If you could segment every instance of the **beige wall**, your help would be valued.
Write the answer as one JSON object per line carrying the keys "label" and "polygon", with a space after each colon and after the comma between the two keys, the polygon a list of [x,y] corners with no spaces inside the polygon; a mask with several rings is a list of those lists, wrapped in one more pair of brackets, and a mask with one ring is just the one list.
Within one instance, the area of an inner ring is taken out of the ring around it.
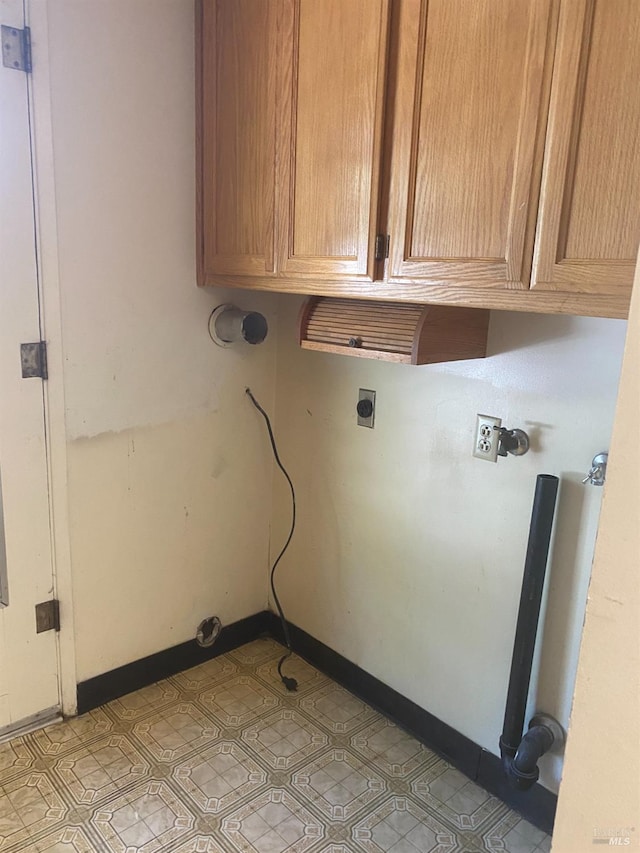
{"label": "beige wall", "polygon": [[553,853],[577,853],[590,849],[593,836],[619,836],[635,849],[640,841],[640,525],[640,270],[639,266],[631,310],[610,459],[579,662],[576,689],[553,843]]}
{"label": "beige wall", "polygon": [[217,613],[225,624],[265,608],[272,465],[262,423],[243,393],[249,384],[267,407],[273,402],[276,317],[268,297],[237,294],[239,304],[263,309],[274,327],[263,347],[218,349],[207,336],[208,313],[229,294],[195,290],[193,5],[175,0],[109,0],[105,2],[58,0],[48,4],[51,93],[68,467],[68,491],[78,680],[85,679],[193,637],[199,620]]}
{"label": "beige wall", "polygon": [[[190,638],[200,618],[216,612],[226,623],[261,609],[265,605],[272,466],[262,424],[243,396],[248,383],[269,407],[274,400],[275,334],[259,349],[216,350],[206,335],[209,310],[230,294],[196,292],[194,281],[193,74],[193,6],[174,0],[57,1],[49,4],[52,100],[66,405],[70,533],[79,680]],[[600,491],[579,484],[591,456],[608,446],[625,323],[493,313],[490,358],[483,362],[412,368],[299,352],[293,343],[297,299],[281,299],[285,319],[278,352],[278,440],[299,492],[299,528],[290,554],[281,567],[282,598],[293,621],[494,752],[501,722],[534,478],[539,471],[559,473],[563,480],[550,576],[551,593],[532,701],[567,722],[600,500]],[[473,423],[478,410],[530,431],[534,449],[527,457],[489,465],[470,458]],[[575,801],[582,768],[591,772],[590,749],[571,745],[575,757],[564,782],[556,846],[576,818],[581,829],[598,787],[579,815]],[[354,426],[357,387],[377,389],[377,428],[371,432]],[[286,492],[277,485],[273,548],[277,549],[287,524]],[[276,332],[275,300],[237,292],[232,299],[265,312]],[[576,700],[575,737],[594,723],[584,685]],[[611,669],[612,652],[604,661],[585,645],[583,680]],[[547,757],[542,780],[555,789],[561,763]],[[633,698],[628,674],[615,687],[623,691],[628,709]],[[626,614],[601,591],[598,606]],[[607,823],[619,818],[613,810],[599,813]],[[590,624],[610,625],[594,613]],[[613,761],[608,772],[622,777]]]}
{"label": "beige wall", "polygon": [[[568,721],[602,490],[580,484],[595,452],[608,449],[626,323],[620,321],[494,312],[490,324],[490,358],[454,364],[412,367],[298,350],[294,339],[298,299],[281,298],[277,385],[277,428],[283,461],[289,467],[298,493],[298,530],[279,571],[283,602],[290,620],[494,753],[501,728],[535,479],[538,473],[557,473],[562,480],[549,576],[550,596],[530,704]],[[501,416],[506,426],[525,428],[532,438],[532,452],[521,458],[500,459],[496,465],[471,458],[477,412]],[[359,386],[378,392],[375,430],[356,427],[355,407]],[[278,479],[273,549],[279,547],[288,519],[287,492]],[[548,787],[557,789],[561,768],[559,757],[544,757],[541,778]]]}

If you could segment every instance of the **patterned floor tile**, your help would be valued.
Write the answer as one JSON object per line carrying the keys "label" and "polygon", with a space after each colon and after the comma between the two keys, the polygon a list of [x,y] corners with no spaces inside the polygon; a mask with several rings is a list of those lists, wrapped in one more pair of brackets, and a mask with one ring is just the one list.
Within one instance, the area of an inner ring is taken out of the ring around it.
{"label": "patterned floor tile", "polygon": [[35,760],[33,755],[28,748],[23,737],[21,737],[9,742],[0,743],[0,786],[4,785],[16,777],[24,774],[26,770],[33,767]]}
{"label": "patterned floor tile", "polygon": [[265,638],[113,702],[82,717],[57,724],[0,745],[0,853],[448,853],[549,853],[550,839],[402,730],[295,655],[285,661],[285,674],[298,679],[298,692],[286,692],[276,671],[284,650],[279,644]]}
{"label": "patterned floor tile", "polygon": [[255,798],[225,819],[222,825],[222,831],[238,851],[255,851],[259,853],[303,853],[324,836],[324,826],[288,792],[282,789],[272,789]]}
{"label": "patterned floor tile", "polygon": [[[301,658],[294,655],[287,659],[283,665],[283,671],[285,675],[296,679],[298,685],[296,694],[298,697],[312,690],[330,683],[329,679]],[[278,669],[278,657],[257,667],[256,674],[260,679],[279,691],[282,691],[282,684]]]}
{"label": "patterned floor tile", "polygon": [[114,735],[96,742],[89,748],[83,748],[59,760],[54,767],[54,771],[62,781],[77,804],[92,804],[97,803],[141,781],[144,776],[149,774],[150,765],[124,735]]}
{"label": "patterned floor tile", "polygon": [[238,666],[226,656],[220,656],[200,665],[173,676],[170,680],[180,692],[191,691],[199,693],[211,686],[238,673]]}
{"label": "patterned floor tile", "polygon": [[404,778],[412,774],[419,768],[424,768],[439,762],[446,768],[445,763],[430,750],[410,735],[387,719],[377,715],[377,719],[365,729],[352,737],[351,745],[358,753],[368,760],[373,762],[384,772],[394,777]]}
{"label": "patterned floor tile", "polygon": [[153,853],[163,846],[177,841],[191,830],[196,818],[163,782],[152,782],[139,787],[128,795],[117,798],[106,807],[95,811],[91,822],[106,844],[108,850],[114,853],[132,853],[131,848],[140,853]]}
{"label": "patterned floor tile", "polygon": [[551,838],[546,835],[543,839],[538,845],[536,849],[537,853],[550,853],[551,849]]}
{"label": "patterned floor tile", "polygon": [[505,834],[504,839],[505,845],[516,853],[534,853],[537,849],[538,844],[542,842],[545,838],[545,833],[530,824],[527,821],[521,820],[510,830]]}
{"label": "patterned floor tile", "polygon": [[367,853],[378,853],[390,851],[394,853],[445,853],[456,850],[458,843],[457,836],[433,816],[404,797],[392,797],[369,814],[354,827],[353,836],[358,846]]}
{"label": "patterned floor tile", "polygon": [[21,832],[24,828],[18,812],[8,795],[2,793],[0,796],[0,849],[8,845],[13,841],[17,843],[17,833]]}
{"label": "patterned floor tile", "polygon": [[194,804],[200,811],[216,813],[228,807],[263,785],[267,779],[267,774],[241,747],[237,742],[219,742],[177,766],[174,772],[174,778]]}
{"label": "patterned floor tile", "polygon": [[117,719],[126,722],[138,720],[175,702],[180,696],[180,690],[167,680],[151,685],[140,690],[110,702],[106,707],[109,712]]}
{"label": "patterned floor tile", "polygon": [[68,808],[54,788],[49,778],[44,773],[30,772],[4,786],[3,792],[0,796],[0,849],[5,849],[11,845],[17,845],[27,840],[38,836],[62,823],[68,812]]}
{"label": "patterned floor tile", "polygon": [[37,848],[38,853],[95,853],[95,845],[91,842],[82,828],[78,827],[64,827],[46,836],[38,843]]}
{"label": "patterned floor tile", "polygon": [[333,682],[329,683],[300,701],[300,705],[315,721],[321,724],[329,731],[334,734],[349,733],[370,721],[377,716],[375,711],[343,688]]}
{"label": "patterned floor tile", "polygon": [[217,687],[202,693],[199,700],[215,718],[225,727],[238,727],[248,724],[279,704],[279,698],[272,692],[249,675],[241,675],[230,679]]}
{"label": "patterned floor tile", "polygon": [[180,703],[165,711],[160,711],[134,726],[133,735],[157,760],[164,762],[176,762],[194,750],[208,746],[219,734],[219,729],[194,703]]}
{"label": "patterned floor tile", "polygon": [[229,653],[230,658],[237,661],[242,665],[254,668],[265,661],[281,657],[286,651],[282,646],[273,640],[268,638],[262,638],[244,645]]}
{"label": "patterned floor tile", "polygon": [[470,781],[466,776],[451,767],[445,762],[441,760],[432,765],[412,782],[411,790],[415,798],[426,805],[432,811],[436,811],[451,825],[463,830],[475,831],[481,828],[489,820],[493,823],[500,819],[506,808],[501,801]]}
{"label": "patterned floor tile", "polygon": [[242,732],[242,739],[256,754],[276,770],[290,769],[305,759],[326,747],[329,739],[327,735],[296,711],[291,709],[280,709]]}
{"label": "patterned floor tile", "polygon": [[228,847],[222,847],[217,841],[210,837],[200,835],[174,848],[170,853],[228,853]]}
{"label": "patterned floor tile", "polygon": [[292,776],[292,786],[311,802],[332,821],[343,821],[352,817],[387,790],[387,786],[383,778],[371,768],[365,765],[356,757],[344,749],[331,749]]}
{"label": "patterned floor tile", "polygon": [[60,722],[40,730],[25,738],[44,756],[58,756],[77,749],[103,737],[114,729],[114,723],[101,707],[81,716]]}
{"label": "patterned floor tile", "polygon": [[506,850],[510,853],[522,853],[522,850],[516,845],[510,848],[508,838],[510,833],[520,821],[520,816],[503,806],[497,819],[493,819],[490,825],[480,833],[485,850],[491,851],[498,850]]}

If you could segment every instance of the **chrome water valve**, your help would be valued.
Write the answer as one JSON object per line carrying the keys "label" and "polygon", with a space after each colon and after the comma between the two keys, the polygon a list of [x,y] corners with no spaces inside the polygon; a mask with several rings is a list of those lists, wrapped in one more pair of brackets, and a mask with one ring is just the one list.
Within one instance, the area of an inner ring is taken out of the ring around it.
{"label": "chrome water valve", "polygon": [[588,474],[582,481],[583,484],[589,483],[596,486],[603,486],[605,481],[608,458],[608,453],[604,452],[594,455],[592,462],[592,466]]}
{"label": "chrome water valve", "polygon": [[497,452],[499,456],[505,457],[509,454],[516,456],[523,456],[529,449],[530,445],[529,438],[526,432],[520,429],[507,429],[502,426],[499,430],[499,444]]}

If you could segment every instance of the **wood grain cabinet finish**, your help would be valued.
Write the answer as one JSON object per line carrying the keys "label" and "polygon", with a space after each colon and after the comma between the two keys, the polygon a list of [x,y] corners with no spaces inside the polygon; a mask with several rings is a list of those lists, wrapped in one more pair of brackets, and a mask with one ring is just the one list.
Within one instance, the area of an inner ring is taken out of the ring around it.
{"label": "wood grain cabinet finish", "polygon": [[636,0],[563,0],[559,23],[537,238],[532,283],[534,289],[591,294],[628,294],[631,290],[640,234],[640,3]]}
{"label": "wood grain cabinet finish", "polygon": [[292,30],[284,40],[289,49],[283,63],[282,143],[279,159],[279,211],[281,225],[279,247],[279,274],[290,277],[373,279],[383,125],[383,115],[389,11],[388,0],[288,0],[285,17]]}
{"label": "wood grain cabinet finish", "polygon": [[546,0],[404,0],[397,4],[397,63],[393,102],[388,229],[392,239],[387,279],[445,283],[450,287],[475,285],[491,288],[528,288],[537,207],[536,158],[545,116],[544,80],[554,54],[550,36],[551,3]]}
{"label": "wood grain cabinet finish", "polygon": [[199,283],[216,284],[220,277],[263,277],[253,285],[279,289],[272,277],[373,279],[382,140],[389,10],[389,0],[198,0],[198,90]]}
{"label": "wood grain cabinet finish", "polygon": [[[640,230],[640,0],[197,0],[198,278],[200,285],[222,284],[328,296],[615,317],[626,317]],[[390,235],[388,259],[374,259],[377,234]]]}
{"label": "wood grain cabinet finish", "polygon": [[276,233],[275,213],[276,193],[275,155],[276,151],[277,69],[282,44],[279,32],[282,3],[262,0],[205,0],[196,6],[198,36],[196,56],[198,122],[196,134],[197,146],[198,274],[201,285],[211,283],[214,276],[271,276],[275,275]]}
{"label": "wood grain cabinet finish", "polygon": [[383,302],[375,300],[357,300],[321,297],[310,297],[300,310],[298,342],[305,349],[408,364],[423,364],[482,358],[486,356],[489,311],[462,307]]}

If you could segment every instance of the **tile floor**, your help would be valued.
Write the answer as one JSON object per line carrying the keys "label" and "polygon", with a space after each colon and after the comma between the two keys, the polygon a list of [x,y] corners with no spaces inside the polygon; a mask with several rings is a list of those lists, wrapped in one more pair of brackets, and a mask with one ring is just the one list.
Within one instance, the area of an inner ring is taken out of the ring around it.
{"label": "tile floor", "polygon": [[0,851],[44,853],[310,853],[440,853],[447,851],[530,853],[550,850],[550,839],[393,724],[300,659],[289,659],[285,671],[299,680],[298,693],[286,693],[275,671],[281,647],[271,640],[260,640],[70,721],[54,725],[0,746]]}

